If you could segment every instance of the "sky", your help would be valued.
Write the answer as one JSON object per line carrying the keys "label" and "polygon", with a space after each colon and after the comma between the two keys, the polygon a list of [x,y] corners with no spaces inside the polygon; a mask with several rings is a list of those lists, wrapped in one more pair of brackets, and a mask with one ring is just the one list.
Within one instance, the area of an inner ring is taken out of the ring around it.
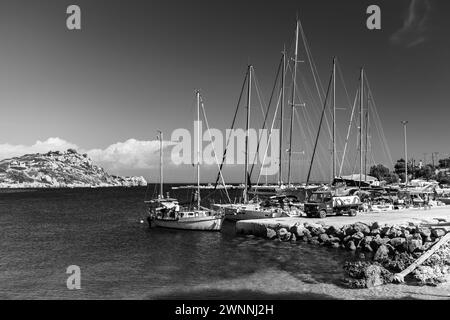
{"label": "sky", "polygon": [[[268,102],[283,46],[292,54],[296,14],[300,18],[323,88],[327,85],[333,56],[337,56],[342,73],[338,77],[337,93],[339,144],[341,153],[350,115],[351,105],[358,86],[359,68],[364,66],[372,91],[390,155],[380,146],[376,147],[376,135],[374,130],[371,160],[393,166],[389,162],[404,156],[402,120],[408,120],[408,155],[422,160],[425,152],[430,162],[432,152],[439,152],[439,158],[450,155],[448,127],[450,112],[448,98],[450,79],[449,3],[439,0],[421,0],[373,1],[357,0],[205,1],[131,1],[0,0],[0,158],[71,147],[87,153],[100,165],[113,174],[143,175],[151,182],[157,181],[158,163],[158,147],[155,130],[162,130],[167,138],[178,128],[192,129],[195,118],[195,89],[201,89],[210,127],[224,130],[230,126],[248,63],[253,65],[263,101]],[[295,166],[294,180],[304,179],[311,152],[313,131],[317,129],[321,107],[299,89],[298,102],[306,101],[311,117],[300,119],[295,131],[299,150],[304,148],[305,154],[293,160],[303,164]],[[195,172],[190,165],[175,165],[171,163],[169,141],[165,149],[166,182],[194,182]],[[320,160],[314,171],[317,179],[328,177],[329,139],[323,133],[320,139],[323,152],[318,154]],[[66,7],[76,3],[81,9],[81,30],[68,30],[66,26]],[[366,26],[366,8],[373,3],[381,8],[381,30],[369,30]],[[298,72],[310,88],[314,88],[304,48],[300,46]],[[236,165],[227,167],[226,178],[228,182],[241,182],[243,167]],[[214,181],[218,169],[214,166],[204,166],[202,176],[202,182]],[[262,114],[255,97],[253,128],[261,125]],[[347,173],[351,171],[356,150],[349,146]],[[245,110],[240,110],[237,126],[244,128]],[[347,88],[350,100],[343,94]],[[301,130],[310,130],[309,137]]]}

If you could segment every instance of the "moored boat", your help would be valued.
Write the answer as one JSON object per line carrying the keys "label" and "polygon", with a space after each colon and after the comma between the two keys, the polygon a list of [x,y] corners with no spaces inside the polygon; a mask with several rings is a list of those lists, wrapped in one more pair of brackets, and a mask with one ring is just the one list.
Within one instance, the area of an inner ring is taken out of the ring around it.
{"label": "moored boat", "polygon": [[[197,160],[197,181],[196,204],[184,207],[180,205],[178,199],[168,197],[164,198],[163,191],[163,136],[161,131],[159,131],[160,151],[160,189],[158,198],[143,202],[147,205],[149,215],[147,219],[150,227],[154,226],[158,227],[187,230],[212,231],[220,231],[224,218],[223,210],[219,210],[209,209],[201,206],[200,189],[200,164]],[[197,107],[198,121],[200,117],[200,94],[198,90],[196,93],[197,103]]]}
{"label": "moored boat", "polygon": [[188,230],[211,231],[220,231],[225,216],[217,211],[201,207],[190,211],[189,208],[180,207],[178,200],[170,197],[165,198],[159,197],[159,198],[147,201],[145,201],[148,207],[149,213],[148,222],[150,226],[161,227],[166,228]]}

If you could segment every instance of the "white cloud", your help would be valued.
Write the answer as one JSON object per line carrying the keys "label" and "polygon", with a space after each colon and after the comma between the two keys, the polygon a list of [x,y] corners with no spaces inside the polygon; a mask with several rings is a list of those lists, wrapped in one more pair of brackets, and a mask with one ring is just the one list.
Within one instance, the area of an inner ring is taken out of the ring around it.
{"label": "white cloud", "polygon": [[[158,167],[160,142],[156,140],[150,141],[141,141],[134,139],[129,139],[124,142],[119,142],[111,145],[104,149],[95,149],[87,151],[87,153],[92,160],[107,169],[117,170],[124,169],[146,169]],[[163,149],[174,144],[168,141],[163,141]],[[169,154],[166,153],[166,159]]]}
{"label": "white cloud", "polygon": [[49,151],[64,151],[70,148],[78,149],[77,145],[66,141],[57,137],[51,137],[44,141],[39,140],[34,144],[29,146],[25,145],[14,145],[6,143],[7,144],[0,144],[0,160],[3,159],[21,156],[25,154],[36,153],[45,153]]}
{"label": "white cloud", "polygon": [[[32,145],[26,145],[0,144],[0,160],[24,155],[32,153],[45,153],[49,151],[65,151],[70,148],[76,149],[79,153],[87,153],[90,158],[98,165],[113,173],[121,170],[148,169],[158,167],[160,142],[156,140],[150,141],[142,141],[134,139],[129,139],[123,142],[119,142],[112,144],[104,149],[95,149],[87,150],[79,147],[75,144],[57,137],[53,137],[43,141],[38,141]],[[163,141],[163,149],[173,145],[171,141]],[[170,153],[165,151],[164,160],[166,164],[170,158]]]}

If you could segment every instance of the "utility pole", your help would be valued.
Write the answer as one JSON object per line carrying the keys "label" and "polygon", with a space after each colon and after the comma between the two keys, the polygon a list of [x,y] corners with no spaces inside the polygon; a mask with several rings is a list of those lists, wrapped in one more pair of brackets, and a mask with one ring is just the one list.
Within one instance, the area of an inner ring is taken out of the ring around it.
{"label": "utility pole", "polygon": [[403,123],[404,131],[404,144],[405,162],[405,188],[407,188],[408,182],[408,166],[407,147],[407,125],[408,121],[401,121],[402,125]]}

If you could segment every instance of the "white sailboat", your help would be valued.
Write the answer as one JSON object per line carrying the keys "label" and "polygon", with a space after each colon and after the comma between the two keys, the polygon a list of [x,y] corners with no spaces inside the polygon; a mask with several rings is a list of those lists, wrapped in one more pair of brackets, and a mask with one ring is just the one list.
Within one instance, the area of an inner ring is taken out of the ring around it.
{"label": "white sailboat", "polygon": [[[203,207],[200,203],[200,157],[197,157],[197,183],[196,204],[193,208],[180,206],[179,202],[176,198],[164,197],[163,192],[163,134],[159,130],[160,152],[160,189],[158,197],[155,199],[144,201],[147,206],[149,215],[147,219],[150,227],[153,226],[174,229],[209,231],[220,231],[224,218],[223,210],[214,210]],[[200,120],[200,94],[198,90],[196,93],[197,103],[197,112],[198,120]],[[200,134],[196,135],[200,138]]]}

